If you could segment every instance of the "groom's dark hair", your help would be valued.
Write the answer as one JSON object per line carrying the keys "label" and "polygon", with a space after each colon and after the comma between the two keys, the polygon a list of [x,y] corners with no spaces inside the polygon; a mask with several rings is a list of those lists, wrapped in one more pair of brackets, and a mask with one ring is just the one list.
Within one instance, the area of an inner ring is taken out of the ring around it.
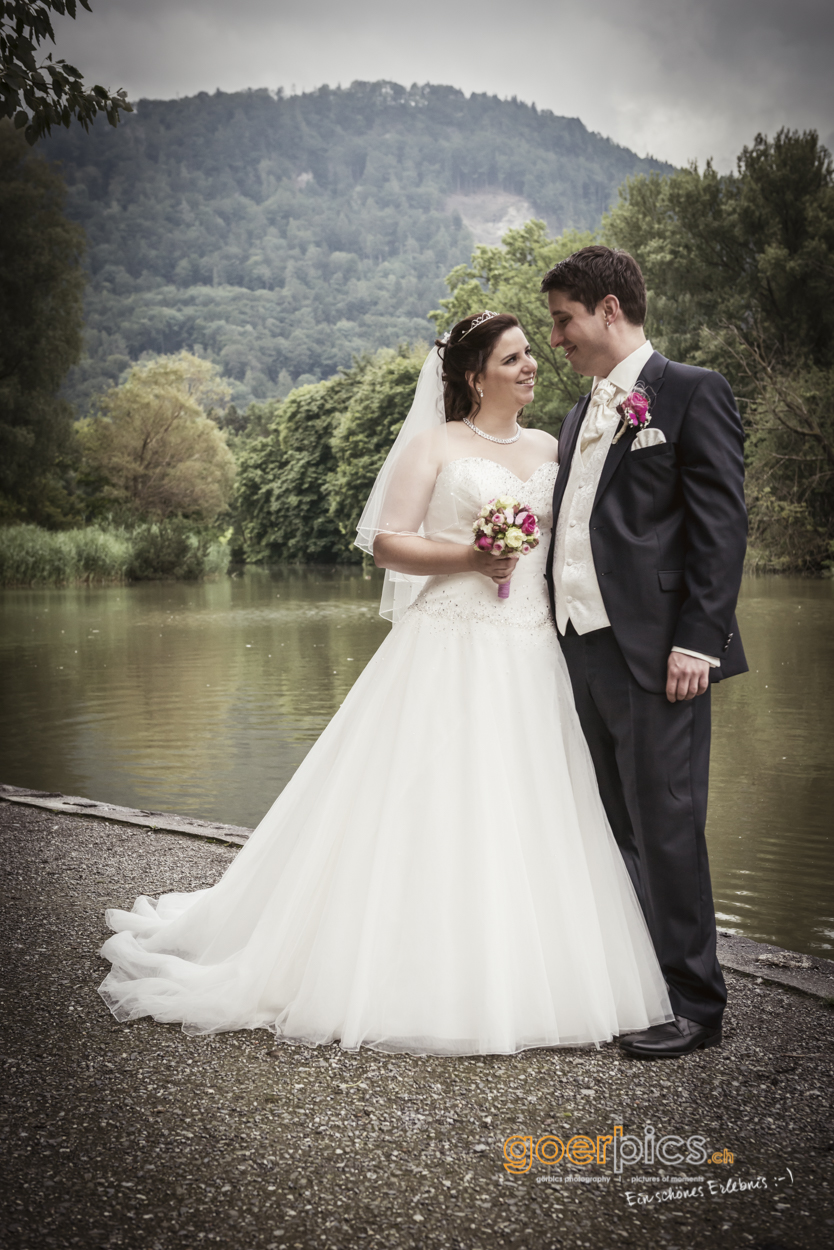
{"label": "groom's dark hair", "polygon": [[593,314],[600,301],[608,294],[616,296],[626,319],[634,325],[642,326],[646,319],[646,292],[644,280],[638,264],[630,254],[601,245],[594,245],[583,248],[557,264],[546,274],[541,284],[541,291],[559,290],[565,292],[570,299],[583,304],[589,314]]}

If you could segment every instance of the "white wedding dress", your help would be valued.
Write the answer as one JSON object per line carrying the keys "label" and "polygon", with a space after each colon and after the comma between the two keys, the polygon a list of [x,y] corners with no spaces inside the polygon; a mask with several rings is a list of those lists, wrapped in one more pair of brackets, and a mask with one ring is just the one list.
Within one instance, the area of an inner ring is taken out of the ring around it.
{"label": "white wedding dress", "polygon": [[556,465],[543,463],[525,484],[491,458],[451,460],[438,476],[428,513],[455,497],[457,511],[470,519],[448,538],[471,543],[471,520],[486,501],[504,492],[517,496],[538,514],[543,531],[540,546],[518,563],[508,600],[498,600],[496,584],[476,573],[432,577],[359,677],[344,703],[219,883],[209,890],[138,899],[132,912],[108,911],[107,922],[116,932],[102,948],[113,967],[99,991],[118,1020],[149,1015],[195,1034],[262,1026],[286,1041],[449,1055],[517,1052],[525,1048],[596,1043],[673,1018],[666,990],[638,902],[605,817],[549,610],[544,577]]}

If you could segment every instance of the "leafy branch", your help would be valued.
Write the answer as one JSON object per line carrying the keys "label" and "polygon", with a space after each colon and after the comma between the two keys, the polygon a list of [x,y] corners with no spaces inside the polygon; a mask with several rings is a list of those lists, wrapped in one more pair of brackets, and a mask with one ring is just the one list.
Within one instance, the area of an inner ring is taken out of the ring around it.
{"label": "leafy branch", "polygon": [[823,405],[817,388],[804,386],[797,370],[786,369],[776,348],[768,348],[761,330],[753,326],[745,332],[736,325],[725,323],[720,332],[704,327],[702,337],[720,351],[727,353],[736,365],[740,375],[751,385],[757,411],[765,413],[778,427],[814,444],[834,471],[834,441],[822,427],[819,417]]}
{"label": "leafy branch", "polygon": [[[0,117],[12,119],[15,127],[23,130],[27,142],[32,145],[59,123],[68,128],[74,118],[87,130],[98,113],[104,113],[112,126],[118,126],[120,112],[133,112],[124,88],[112,93],[101,85],[86,88],[81,72],[63,59],[54,60],[51,52],[39,66],[35,57],[44,39],[56,43],[51,17],[53,13],[76,19],[77,4],[74,0],[0,0]],[[83,8],[92,13],[88,0],[77,0]]]}

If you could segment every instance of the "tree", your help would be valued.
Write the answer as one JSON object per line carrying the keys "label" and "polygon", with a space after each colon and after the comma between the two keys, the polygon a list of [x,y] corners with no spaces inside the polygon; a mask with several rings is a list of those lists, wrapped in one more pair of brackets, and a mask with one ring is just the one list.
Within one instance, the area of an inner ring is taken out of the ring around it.
{"label": "tree", "polygon": [[[45,39],[56,42],[50,16],[55,13],[75,19],[77,10],[76,0],[0,0],[0,118],[13,119],[15,127],[22,130],[30,146],[59,123],[68,128],[75,117],[86,130],[97,114],[103,112],[112,126],[118,125],[120,111],[133,112],[123,89],[113,93],[99,85],[86,89],[80,71],[62,59],[54,61],[51,53],[39,67],[34,57]],[[89,0],[77,0],[90,13]]]}
{"label": "tree", "polygon": [[737,157],[737,172],[722,178],[709,161],[701,174],[696,165],[666,177],[655,176],[630,178],[621,189],[619,203],[603,221],[605,241],[629,251],[639,260],[650,292],[650,334],[664,350],[679,359],[694,359],[705,349],[699,338],[703,326],[754,324],[768,346],[791,358],[799,354],[817,367],[834,365],[834,307],[829,297],[834,274],[834,165],[814,131],[800,133],[783,129],[771,140],[761,135]]}
{"label": "tree", "polygon": [[420,371],[427,354],[427,345],[402,346],[397,350],[381,350],[372,360],[364,362],[357,385],[347,407],[336,424],[332,441],[336,466],[327,483],[329,510],[341,531],[344,555],[358,559],[355,544],[357,524],[377,475],[411,407]]}
{"label": "tree", "polygon": [[701,174],[696,165],[669,176],[630,179],[622,189],[618,205],[603,222],[606,240],[631,252],[641,264],[649,291],[649,333],[656,346],[672,357],[718,369],[729,377],[739,398],[747,434],[747,489],[754,560],[765,567],[818,570],[834,558],[834,307],[829,297],[834,275],[834,163],[814,132],[781,131],[771,140],[761,135],[739,155],[736,172],[722,178],[709,162]]}
{"label": "tree", "polygon": [[242,443],[236,497],[237,550],[248,561],[357,561],[361,558],[354,543],[357,523],[377,473],[410,408],[427,346],[404,346],[357,358],[352,367],[327,381],[294,389],[284,402],[272,402],[250,415],[251,424],[269,423],[269,434]]}
{"label": "tree", "polygon": [[206,414],[204,409],[220,405],[229,394],[212,364],[184,352],[134,367],[123,384],[108,391],[100,401],[101,415],[79,422],[79,434],[88,473],[104,482],[104,495],[131,519],[146,518],[158,520],[180,517],[209,524],[229,506],[236,468],[224,434]]}
{"label": "tree", "polygon": [[327,488],[336,466],[332,440],[339,417],[347,409],[362,365],[327,381],[294,389],[284,401],[273,401],[252,416],[253,424],[268,422],[269,434],[250,440],[239,454],[236,499],[236,549],[250,562],[294,560],[316,562],[344,559],[344,547],[338,522],[330,512]]}
{"label": "tree", "polygon": [[517,316],[528,338],[539,366],[536,397],[527,422],[556,434],[567,412],[587,387],[587,382],[574,373],[563,357],[550,346],[550,319],[546,297],[538,290],[543,275],[559,261],[594,240],[592,235],[569,230],[556,239],[549,239],[544,221],[531,220],[520,228],[506,232],[500,247],[477,246],[470,263],[454,268],[446,279],[452,296],[441,301],[441,309],[430,314],[441,333],[464,317],[488,307]]}
{"label": "tree", "polygon": [[[44,513],[46,498],[62,494],[52,475],[58,457],[71,446],[72,410],[57,394],[68,370],[79,358],[82,348],[84,274],[81,265],[84,243],[83,229],[63,216],[65,189],[61,177],[39,156],[34,155],[6,121],[0,122],[0,291],[0,514],[7,519],[50,520]],[[63,500],[55,498],[54,507],[60,513]]]}
{"label": "tree", "polygon": [[834,369],[823,369],[808,363],[788,366],[782,356],[768,344],[754,326],[725,326],[721,331],[701,330],[703,354],[731,364],[733,373],[744,382],[746,392],[747,466],[746,492],[751,521],[750,560],[757,567],[813,572],[834,567]]}

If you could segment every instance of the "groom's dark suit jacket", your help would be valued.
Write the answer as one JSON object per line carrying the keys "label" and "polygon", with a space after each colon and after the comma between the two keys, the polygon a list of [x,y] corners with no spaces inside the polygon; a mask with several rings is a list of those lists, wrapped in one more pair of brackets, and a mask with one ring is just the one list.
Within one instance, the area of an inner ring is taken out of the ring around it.
{"label": "groom's dark suit jacket", "polygon": [[[722,667],[710,670],[713,682],[748,670],[734,615],[746,546],[747,518],[743,490],[743,430],[729,383],[718,373],[672,362],[655,351],[639,377],[650,399],[651,427],[662,431],[667,442],[631,451],[636,431],[629,429],[610,449],[603,468],[590,520],[590,539],[600,591],[616,639],[634,678],[647,692],[665,692],[668,654],[675,645],[719,658]],[[555,621],[552,561],[557,519],[590,396],[583,397],[565,418],[560,435],[559,466],[553,501],[554,523],[546,574]]]}

